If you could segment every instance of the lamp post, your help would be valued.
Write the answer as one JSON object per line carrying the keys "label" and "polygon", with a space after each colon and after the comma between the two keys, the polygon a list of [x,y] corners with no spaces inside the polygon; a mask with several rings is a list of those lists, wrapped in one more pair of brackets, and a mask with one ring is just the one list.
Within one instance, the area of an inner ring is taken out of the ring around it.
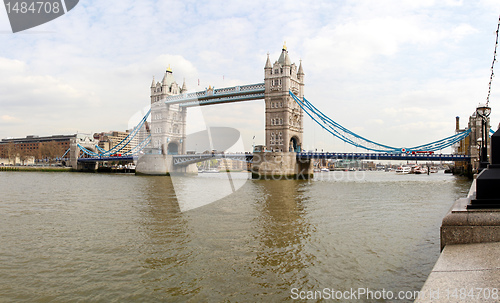
{"label": "lamp post", "polygon": [[485,163],[486,165],[479,174],[476,179],[476,195],[471,199],[470,204],[467,205],[467,209],[500,209],[500,191],[497,189],[500,188],[500,130],[497,130],[491,137],[491,164],[488,164],[487,154],[487,140],[488,136],[487,129],[487,118],[492,110],[486,106],[478,106],[477,113],[482,119],[482,137],[481,144],[480,167],[482,167]]}
{"label": "lamp post", "polygon": [[477,115],[481,118],[481,129],[482,137],[480,141],[479,139],[481,147],[480,152],[480,162],[479,169],[481,170],[487,167],[488,163],[487,149],[488,137],[488,132],[487,127],[488,123],[488,118],[491,112],[491,108],[487,105],[479,104],[476,110]]}

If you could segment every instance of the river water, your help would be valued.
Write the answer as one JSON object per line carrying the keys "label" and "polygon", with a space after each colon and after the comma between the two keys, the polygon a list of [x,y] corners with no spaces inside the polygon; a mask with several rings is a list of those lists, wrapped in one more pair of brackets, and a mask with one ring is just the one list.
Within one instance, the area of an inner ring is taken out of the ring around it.
{"label": "river water", "polygon": [[[0,302],[181,302],[188,301],[267,302],[290,301],[298,291],[346,290],[361,288],[372,290],[413,291],[421,288],[439,255],[439,228],[443,217],[457,198],[465,196],[470,186],[470,180],[440,173],[428,175],[397,175],[393,172],[341,172],[317,173],[314,181],[269,181],[247,180],[248,174],[232,173],[233,182],[240,182],[241,187],[211,204],[189,210],[184,207],[187,200],[192,199],[196,202],[213,200],[227,183],[225,174],[206,174],[172,181],[171,177],[156,177],[110,174],[12,172],[0,172]],[[193,195],[176,198],[182,190]],[[353,302],[373,301],[365,299]]]}

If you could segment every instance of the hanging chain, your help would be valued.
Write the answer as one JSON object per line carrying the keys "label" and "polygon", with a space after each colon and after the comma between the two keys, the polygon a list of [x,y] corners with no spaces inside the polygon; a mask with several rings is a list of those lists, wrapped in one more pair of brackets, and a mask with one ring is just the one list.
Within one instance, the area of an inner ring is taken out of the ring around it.
{"label": "hanging chain", "polygon": [[492,82],[494,75],[494,65],[496,61],[497,49],[499,37],[500,25],[500,18],[499,16],[499,21],[497,26],[496,35],[496,39],[494,51],[494,55],[491,67],[491,72],[489,84],[488,92],[486,100],[486,106],[489,106],[489,98],[490,100]]}

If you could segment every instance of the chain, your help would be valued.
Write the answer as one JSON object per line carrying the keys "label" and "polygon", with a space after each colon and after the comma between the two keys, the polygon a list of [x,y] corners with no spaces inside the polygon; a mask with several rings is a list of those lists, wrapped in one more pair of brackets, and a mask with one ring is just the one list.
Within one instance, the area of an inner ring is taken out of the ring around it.
{"label": "chain", "polygon": [[490,100],[492,82],[494,75],[494,65],[496,61],[497,49],[499,37],[500,25],[500,18],[499,16],[499,21],[497,26],[496,35],[496,39],[494,51],[494,55],[491,67],[491,72],[489,84],[488,92],[486,100],[486,106],[489,106],[489,98]]}

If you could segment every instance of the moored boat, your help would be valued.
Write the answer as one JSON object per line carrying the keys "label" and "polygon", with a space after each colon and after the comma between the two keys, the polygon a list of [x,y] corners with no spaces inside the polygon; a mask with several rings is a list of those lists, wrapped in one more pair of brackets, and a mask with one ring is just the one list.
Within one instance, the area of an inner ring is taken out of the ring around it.
{"label": "moored boat", "polygon": [[396,169],[396,173],[399,174],[409,174],[411,171],[411,167],[407,166],[400,166]]}

